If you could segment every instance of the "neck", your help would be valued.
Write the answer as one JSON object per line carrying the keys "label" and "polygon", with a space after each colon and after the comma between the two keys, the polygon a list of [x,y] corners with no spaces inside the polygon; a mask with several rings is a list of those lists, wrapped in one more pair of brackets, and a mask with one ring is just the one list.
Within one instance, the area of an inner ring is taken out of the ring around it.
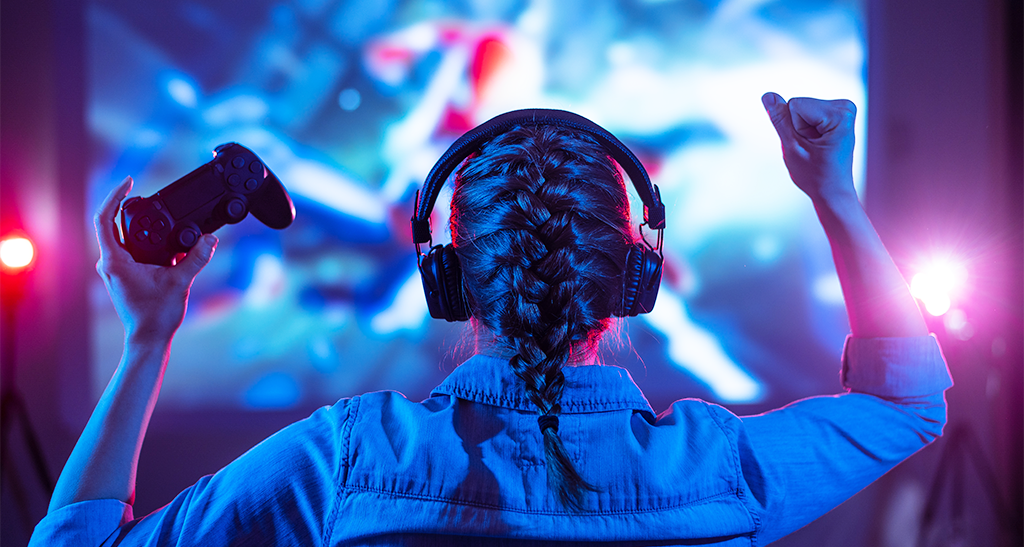
{"label": "neck", "polygon": [[[510,359],[515,355],[515,351],[508,345],[502,337],[494,335],[492,331],[476,323],[475,328],[476,333],[475,342],[475,353],[506,360]],[[597,344],[584,343],[576,346],[564,366],[586,366],[603,364],[600,359],[597,349]]]}

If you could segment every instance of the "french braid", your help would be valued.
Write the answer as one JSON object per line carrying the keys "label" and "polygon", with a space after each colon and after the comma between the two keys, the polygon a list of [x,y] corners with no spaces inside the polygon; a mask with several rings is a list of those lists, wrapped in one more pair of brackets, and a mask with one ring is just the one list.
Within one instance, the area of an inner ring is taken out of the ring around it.
{"label": "french braid", "polygon": [[583,490],[596,490],[578,474],[559,436],[558,425],[565,379],[561,368],[579,353],[593,352],[622,296],[623,266],[633,237],[629,224],[628,204],[622,179],[611,159],[591,137],[565,129],[542,126],[521,126],[495,137],[464,165],[458,174],[452,202],[451,230],[455,251],[459,258],[473,317],[494,333],[497,339],[514,351],[509,365],[526,386],[526,394],[539,411],[538,422],[543,435],[549,487],[568,508],[581,509]]}

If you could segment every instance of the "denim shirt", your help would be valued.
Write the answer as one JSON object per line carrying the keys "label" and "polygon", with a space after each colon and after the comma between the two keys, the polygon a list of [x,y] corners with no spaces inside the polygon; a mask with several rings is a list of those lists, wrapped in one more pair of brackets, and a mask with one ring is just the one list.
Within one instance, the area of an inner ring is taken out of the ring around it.
{"label": "denim shirt", "polygon": [[582,511],[567,511],[547,487],[544,450],[535,408],[525,395],[523,385],[503,359],[478,354],[460,366],[423,402],[411,402],[398,392],[375,392],[339,401],[278,432],[212,476],[203,477],[165,507],[134,521],[130,506],[116,500],[84,501],[53,511],[38,524],[30,545],[39,545],[545,545],[557,542],[608,542],[612,545],[765,545],[797,529],[841,503],[941,434],[945,419],[944,390],[953,385],[934,337],[891,339],[847,339],[841,375],[849,393],[805,399],[762,415],[739,418],[720,406],[685,398],[657,416],[625,369],[602,365],[566,367],[559,434],[579,473],[599,491],[585,492]]}

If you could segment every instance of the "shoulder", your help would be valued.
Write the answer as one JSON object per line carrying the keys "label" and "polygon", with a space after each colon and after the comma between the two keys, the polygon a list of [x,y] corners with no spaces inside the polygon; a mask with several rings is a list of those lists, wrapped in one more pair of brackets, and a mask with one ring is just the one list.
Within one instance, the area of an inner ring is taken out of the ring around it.
{"label": "shoulder", "polygon": [[368,446],[386,445],[392,447],[402,438],[401,444],[419,440],[429,445],[428,438],[438,442],[452,431],[454,422],[458,417],[456,398],[445,395],[435,395],[419,402],[409,400],[404,394],[396,391],[378,391],[360,395],[349,400],[343,413],[345,419],[340,428],[343,443],[363,447],[363,454]]}
{"label": "shoulder", "polygon": [[741,426],[742,422],[738,416],[722,406],[699,399],[682,399],[676,401],[666,410],[657,416],[655,424],[659,426],[673,426],[683,424],[693,427],[701,423],[705,427],[714,427],[725,433],[731,433]]}

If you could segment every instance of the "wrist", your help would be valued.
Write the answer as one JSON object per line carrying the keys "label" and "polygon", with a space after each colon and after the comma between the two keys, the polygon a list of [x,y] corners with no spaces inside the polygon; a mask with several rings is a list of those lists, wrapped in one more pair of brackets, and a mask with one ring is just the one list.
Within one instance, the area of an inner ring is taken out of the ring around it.
{"label": "wrist", "polygon": [[169,360],[171,347],[169,339],[156,338],[145,336],[128,336],[126,340],[119,368],[132,377],[151,379],[145,381],[146,385],[151,381],[159,381]]}
{"label": "wrist", "polygon": [[848,210],[852,207],[858,209],[862,208],[860,201],[851,178],[851,180],[838,184],[831,184],[827,185],[814,194],[808,194],[815,208],[819,213],[829,211],[837,213]]}
{"label": "wrist", "polygon": [[149,350],[153,350],[164,351],[169,349],[172,341],[174,332],[167,332],[155,329],[126,328],[125,335],[125,344],[131,348],[144,351]]}

